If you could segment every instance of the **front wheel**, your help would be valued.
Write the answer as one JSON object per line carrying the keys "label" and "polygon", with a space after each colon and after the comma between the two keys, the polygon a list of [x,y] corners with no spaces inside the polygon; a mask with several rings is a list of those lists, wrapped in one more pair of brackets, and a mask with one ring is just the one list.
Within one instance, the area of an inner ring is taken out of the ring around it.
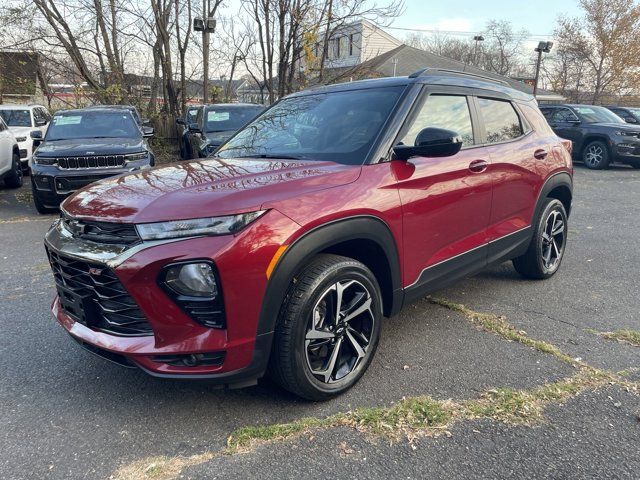
{"label": "front wheel", "polygon": [[513,264],[517,272],[526,278],[539,279],[546,279],[555,274],[559,268],[565,252],[567,237],[567,214],[563,204],[558,199],[546,198],[534,227],[534,234],[527,251],[523,256],[513,259]]}
{"label": "front wheel", "polygon": [[604,169],[608,168],[610,161],[609,151],[606,144],[601,141],[594,141],[587,144],[583,152],[583,161],[586,167],[590,169]]}
{"label": "front wheel", "polygon": [[382,306],[380,290],[374,275],[365,265],[352,259],[340,256],[323,254],[318,256],[293,279],[282,305],[275,334],[273,350],[270,361],[270,374],[282,387],[299,396],[314,401],[327,399],[346,391],[360,379],[371,362],[379,340],[382,316]]}
{"label": "front wheel", "polygon": [[12,188],[18,188],[22,187],[23,183],[23,173],[22,166],[19,155],[14,153],[12,157],[12,169],[9,174],[5,178],[5,183],[7,187]]}

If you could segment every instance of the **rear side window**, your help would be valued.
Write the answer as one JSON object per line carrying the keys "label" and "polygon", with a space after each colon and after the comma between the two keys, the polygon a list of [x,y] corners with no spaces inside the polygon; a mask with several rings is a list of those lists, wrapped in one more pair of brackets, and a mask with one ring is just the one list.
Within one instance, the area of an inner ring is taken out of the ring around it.
{"label": "rear side window", "polygon": [[512,104],[507,101],[483,98],[478,98],[480,113],[484,121],[487,138],[487,143],[498,143],[515,139],[523,135],[523,128],[519,117]]}
{"label": "rear side window", "polygon": [[553,114],[552,120],[558,122],[567,122],[578,121],[577,117],[571,110],[564,108],[558,110]]}
{"label": "rear side window", "polygon": [[471,117],[468,102],[466,96],[454,95],[430,95],[421,106],[417,114],[410,125],[408,130],[401,140],[402,144],[411,146],[415,145],[415,140],[419,132],[424,129],[431,127],[447,129],[457,132],[462,138],[464,146],[474,145],[474,139]]}

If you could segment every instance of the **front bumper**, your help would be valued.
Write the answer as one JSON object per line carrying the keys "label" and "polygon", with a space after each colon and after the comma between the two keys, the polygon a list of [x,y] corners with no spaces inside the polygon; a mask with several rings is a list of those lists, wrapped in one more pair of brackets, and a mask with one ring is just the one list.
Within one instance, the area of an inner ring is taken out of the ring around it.
{"label": "front bumper", "polygon": [[[272,331],[262,332],[258,331],[258,320],[267,283],[266,271],[272,258],[293,227],[291,220],[275,211],[270,212],[236,236],[204,237],[143,243],[129,248],[89,245],[76,239],[56,222],[45,236],[45,246],[59,255],[79,259],[110,268],[119,279],[151,325],[153,334],[144,336],[119,336],[94,329],[74,319],[64,310],[59,297],[53,301],[52,310],[59,324],[87,350],[122,365],[137,367],[154,376],[172,378],[208,379],[215,383],[232,386],[245,386],[253,383],[264,374],[271,347]],[[164,265],[178,261],[199,260],[204,258],[212,260],[217,266],[224,296],[226,319],[226,329],[208,328],[192,320],[166,293],[157,282]],[[220,355],[224,360],[216,365],[178,365],[164,359],[195,354]],[[273,235],[265,239],[259,224],[268,221]],[[262,245],[257,251],[255,245]]]}
{"label": "front bumper", "polygon": [[622,137],[624,138],[615,144],[615,148],[616,156],[615,161],[626,163],[640,164],[640,141],[634,137]]}
{"label": "front bumper", "polygon": [[150,163],[148,159],[129,163],[124,168],[70,169],[61,169],[56,166],[35,164],[31,161],[31,179],[33,187],[43,205],[50,208],[57,208],[64,199],[76,191],[94,182],[118,175],[137,171],[149,167]]}

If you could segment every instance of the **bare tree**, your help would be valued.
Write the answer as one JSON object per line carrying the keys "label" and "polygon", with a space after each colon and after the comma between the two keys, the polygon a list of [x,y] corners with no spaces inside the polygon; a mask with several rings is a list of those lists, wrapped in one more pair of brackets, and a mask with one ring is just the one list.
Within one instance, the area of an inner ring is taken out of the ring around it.
{"label": "bare tree", "polygon": [[[640,4],[634,0],[581,0],[580,4],[585,14],[580,18],[560,18],[555,34],[559,44],[558,50],[561,60],[570,62],[574,72],[580,66],[584,66],[579,71],[579,77],[582,81],[582,87],[592,92],[591,103],[598,103],[604,94],[617,91],[637,90],[640,85],[640,44],[637,33],[640,29]],[[559,66],[561,77],[564,66],[561,62]]]}

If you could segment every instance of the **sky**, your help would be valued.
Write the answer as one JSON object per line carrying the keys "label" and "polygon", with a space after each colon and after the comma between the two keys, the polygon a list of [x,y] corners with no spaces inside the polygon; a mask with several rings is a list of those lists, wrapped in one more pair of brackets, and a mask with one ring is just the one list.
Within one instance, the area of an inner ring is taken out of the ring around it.
{"label": "sky", "polygon": [[[577,0],[446,0],[405,0],[405,11],[403,15],[392,22],[391,27],[447,31],[481,31],[488,21],[493,19],[510,21],[516,30],[525,29],[537,40],[549,39],[554,30],[557,18],[562,15],[577,16],[580,12]],[[398,37],[402,38],[406,32],[389,28],[389,32]]]}

